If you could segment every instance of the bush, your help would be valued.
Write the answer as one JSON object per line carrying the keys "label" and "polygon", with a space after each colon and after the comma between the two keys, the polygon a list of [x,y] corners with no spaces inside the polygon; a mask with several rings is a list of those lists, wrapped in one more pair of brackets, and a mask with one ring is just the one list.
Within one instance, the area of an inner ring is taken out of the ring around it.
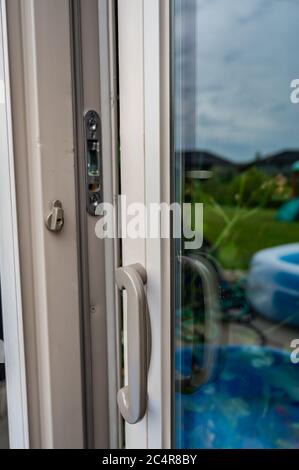
{"label": "bush", "polygon": [[266,207],[273,208],[278,207],[290,198],[291,191],[290,186],[285,178],[281,176],[271,177],[254,167],[252,167],[241,173],[231,174],[229,179],[218,171],[214,171],[214,177],[205,181],[187,181],[185,189],[185,202],[198,202],[211,203],[216,202],[223,206],[256,207]]}

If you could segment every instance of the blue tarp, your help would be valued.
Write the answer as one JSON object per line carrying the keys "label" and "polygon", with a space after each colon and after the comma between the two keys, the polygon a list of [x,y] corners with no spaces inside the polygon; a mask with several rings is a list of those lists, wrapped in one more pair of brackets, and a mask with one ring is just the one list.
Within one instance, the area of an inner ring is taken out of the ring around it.
{"label": "blue tarp", "polygon": [[276,215],[276,220],[280,221],[289,222],[299,220],[299,198],[296,198],[289,201],[279,208]]}

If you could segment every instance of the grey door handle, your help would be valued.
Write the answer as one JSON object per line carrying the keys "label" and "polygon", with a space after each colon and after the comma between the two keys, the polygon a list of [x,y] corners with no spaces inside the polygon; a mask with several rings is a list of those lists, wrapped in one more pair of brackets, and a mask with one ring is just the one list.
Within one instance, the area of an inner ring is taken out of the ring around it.
{"label": "grey door handle", "polygon": [[116,270],[116,282],[119,289],[121,290],[125,289],[127,293],[127,321],[128,375],[128,385],[119,390],[117,398],[120,411],[125,420],[130,424],[134,424],[140,421],[145,415],[147,406],[147,383],[148,369],[150,354],[150,329],[146,296],[144,286],[147,281],[147,275],[145,269],[139,263],[125,267],[121,267]]}
{"label": "grey door handle", "polygon": [[190,268],[199,275],[202,281],[203,292],[205,308],[204,341],[203,364],[200,371],[193,373],[188,381],[186,388],[197,388],[208,380],[211,374],[215,360],[215,346],[219,338],[215,331],[218,327],[220,315],[220,310],[218,294],[218,283],[216,271],[212,264],[205,257],[198,255],[196,256],[179,256],[179,260],[182,264]]}

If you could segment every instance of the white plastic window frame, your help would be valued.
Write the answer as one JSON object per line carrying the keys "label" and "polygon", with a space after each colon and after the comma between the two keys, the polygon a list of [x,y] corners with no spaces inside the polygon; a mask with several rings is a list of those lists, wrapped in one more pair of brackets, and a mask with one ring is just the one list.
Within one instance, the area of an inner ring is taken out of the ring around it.
{"label": "white plastic window frame", "polygon": [[5,354],[6,380],[8,415],[10,449],[29,449],[28,407],[27,402],[25,364],[24,335],[22,313],[21,288],[16,199],[14,163],[10,87],[6,6],[6,0],[0,0],[0,54],[2,55],[3,67],[1,71],[0,82],[2,90],[0,100],[1,109],[0,113],[1,119],[0,124],[3,135],[3,146],[0,153],[1,184],[0,185],[0,269],[3,319]]}

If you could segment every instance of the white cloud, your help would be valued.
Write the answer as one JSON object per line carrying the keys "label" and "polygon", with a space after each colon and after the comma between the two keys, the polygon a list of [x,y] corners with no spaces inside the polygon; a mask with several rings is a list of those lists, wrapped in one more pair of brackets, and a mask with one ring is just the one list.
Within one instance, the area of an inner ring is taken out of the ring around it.
{"label": "white cloud", "polygon": [[[264,153],[299,147],[298,128],[299,108],[290,103],[290,83],[292,79],[299,78],[299,60],[297,51],[299,15],[299,2],[295,0],[217,0],[182,0],[182,15],[184,27],[182,34],[183,44],[181,57],[177,58],[176,75],[182,73],[185,93],[184,101],[177,116],[184,124],[183,147],[188,148],[194,147],[210,149],[236,160],[247,160],[253,157],[256,151]],[[195,54],[194,47],[194,26],[196,22],[197,49]],[[179,108],[179,96],[177,96],[177,105]]]}

